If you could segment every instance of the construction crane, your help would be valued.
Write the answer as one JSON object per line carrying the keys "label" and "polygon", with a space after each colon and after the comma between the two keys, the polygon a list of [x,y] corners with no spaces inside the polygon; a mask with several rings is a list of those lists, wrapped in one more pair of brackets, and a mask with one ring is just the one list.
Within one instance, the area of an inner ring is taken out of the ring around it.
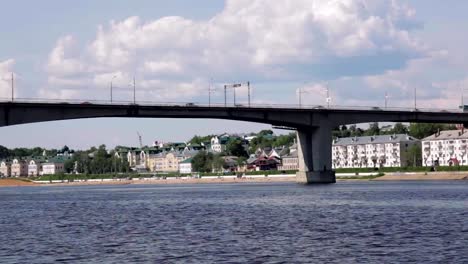
{"label": "construction crane", "polygon": [[143,148],[142,139],[142,138],[141,134],[137,131],[138,138],[139,140],[140,148]]}

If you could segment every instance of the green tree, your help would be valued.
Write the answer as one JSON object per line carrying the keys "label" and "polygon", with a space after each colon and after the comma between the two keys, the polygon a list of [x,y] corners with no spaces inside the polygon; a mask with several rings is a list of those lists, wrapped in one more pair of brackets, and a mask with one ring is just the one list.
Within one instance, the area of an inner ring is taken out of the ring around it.
{"label": "green tree", "polygon": [[11,154],[9,149],[5,147],[0,145],[0,159],[5,159],[9,157],[10,157]]}
{"label": "green tree", "polygon": [[399,122],[397,123],[395,123],[391,131],[393,135],[394,134],[407,134],[408,132],[408,127]]}
{"label": "green tree", "polygon": [[248,155],[245,149],[241,140],[239,139],[233,139],[229,140],[226,146],[226,151],[228,154],[229,155],[240,157],[247,157]]}
{"label": "green tree", "polygon": [[422,157],[421,146],[417,144],[415,144],[406,149],[405,154],[407,162],[407,166],[410,167],[414,167],[421,166],[422,162]]}
{"label": "green tree", "polygon": [[438,132],[439,131],[456,129],[457,128],[453,125],[442,124],[428,123],[411,123],[409,127],[409,135],[419,139],[422,139]]}
{"label": "green tree", "polygon": [[205,152],[207,151],[200,151],[193,157],[191,162],[193,170],[197,172],[211,172],[212,170],[211,166],[212,156],[214,156],[210,153]]}
{"label": "green tree", "polygon": [[379,124],[376,122],[369,124],[369,128],[364,132],[364,135],[368,136],[379,135],[380,133],[380,131]]}

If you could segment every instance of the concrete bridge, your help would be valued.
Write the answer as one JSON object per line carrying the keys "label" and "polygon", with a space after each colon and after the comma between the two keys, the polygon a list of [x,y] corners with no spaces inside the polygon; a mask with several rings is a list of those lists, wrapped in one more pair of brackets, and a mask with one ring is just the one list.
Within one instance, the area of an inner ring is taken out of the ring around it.
{"label": "concrete bridge", "polygon": [[189,104],[177,105],[148,105],[123,103],[119,104],[97,103],[86,103],[10,102],[0,102],[0,126],[7,126],[30,123],[70,119],[123,117],[130,118],[191,118],[222,119],[255,122],[288,127],[297,130],[299,158],[299,171],[297,175],[297,181],[301,183],[332,183],[336,182],[331,160],[332,154],[331,148],[332,142],[332,128],[340,125],[373,122],[406,122],[459,123],[468,124],[468,114],[459,111],[431,110],[384,110],[375,107],[366,109],[326,108],[321,107],[309,108],[277,107],[243,107],[205,106]]}

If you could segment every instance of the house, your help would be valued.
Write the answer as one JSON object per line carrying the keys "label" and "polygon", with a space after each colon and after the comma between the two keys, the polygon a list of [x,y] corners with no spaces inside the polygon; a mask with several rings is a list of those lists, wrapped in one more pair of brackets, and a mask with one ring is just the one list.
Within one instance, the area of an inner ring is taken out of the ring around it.
{"label": "house", "polygon": [[239,170],[238,165],[238,157],[234,156],[224,156],[223,158],[222,156],[223,162],[223,167],[224,171],[229,172],[234,172]]}
{"label": "house", "polygon": [[267,170],[276,170],[281,163],[281,159],[279,154],[277,150],[269,148],[264,148],[266,149],[257,149],[256,153],[251,155],[247,161],[247,166],[248,170],[264,171]]}
{"label": "house", "polygon": [[11,165],[9,161],[3,160],[0,164],[0,177],[10,177],[11,175]]}
{"label": "house", "polygon": [[179,163],[179,173],[182,174],[191,174],[192,172],[192,158],[189,158],[184,160]]}
{"label": "house", "polygon": [[41,158],[37,158],[35,159],[30,159],[28,163],[28,171],[27,175],[30,176],[37,176],[41,174],[42,170],[42,163],[46,161],[45,160]]}
{"label": "house", "polygon": [[21,159],[15,158],[12,163],[11,166],[11,175],[12,177],[16,177],[27,176],[28,174],[28,166],[26,161]]}
{"label": "house", "polygon": [[53,175],[63,173],[65,172],[64,163],[64,159],[60,158],[53,158],[42,164],[42,175]]}
{"label": "house", "polygon": [[454,130],[440,131],[432,135],[421,140],[422,144],[422,160],[423,166],[443,166],[464,165],[468,165],[468,131],[463,128],[460,130]]}
{"label": "house", "polygon": [[373,136],[338,138],[333,141],[332,148],[332,164],[333,168],[365,168],[388,167],[403,167],[408,166],[409,160],[414,158],[407,155],[408,150],[415,145],[420,145],[420,141],[413,137],[403,134],[395,134],[393,135],[385,135]]}

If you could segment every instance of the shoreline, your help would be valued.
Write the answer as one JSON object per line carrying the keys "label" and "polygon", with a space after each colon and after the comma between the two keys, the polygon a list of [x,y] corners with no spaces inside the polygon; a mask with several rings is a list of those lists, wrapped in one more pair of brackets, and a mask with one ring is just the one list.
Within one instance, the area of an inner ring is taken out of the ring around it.
{"label": "shoreline", "polygon": [[[132,179],[133,180],[123,179],[84,180],[69,182],[56,181],[51,183],[47,181],[37,182],[39,181],[27,181],[19,179],[0,179],[0,187],[40,186],[72,186],[95,185],[127,185],[131,184],[142,185],[160,185],[183,184],[211,184],[234,183],[274,183],[289,182],[294,183],[296,180],[294,175],[271,175],[267,177],[261,176],[253,176],[241,178],[231,177],[215,177],[193,178],[178,178],[156,179],[152,178]],[[337,182],[356,181],[443,181],[468,180],[468,172],[458,173],[442,173],[435,172],[431,173],[394,173],[374,178],[343,176],[337,175]]]}

